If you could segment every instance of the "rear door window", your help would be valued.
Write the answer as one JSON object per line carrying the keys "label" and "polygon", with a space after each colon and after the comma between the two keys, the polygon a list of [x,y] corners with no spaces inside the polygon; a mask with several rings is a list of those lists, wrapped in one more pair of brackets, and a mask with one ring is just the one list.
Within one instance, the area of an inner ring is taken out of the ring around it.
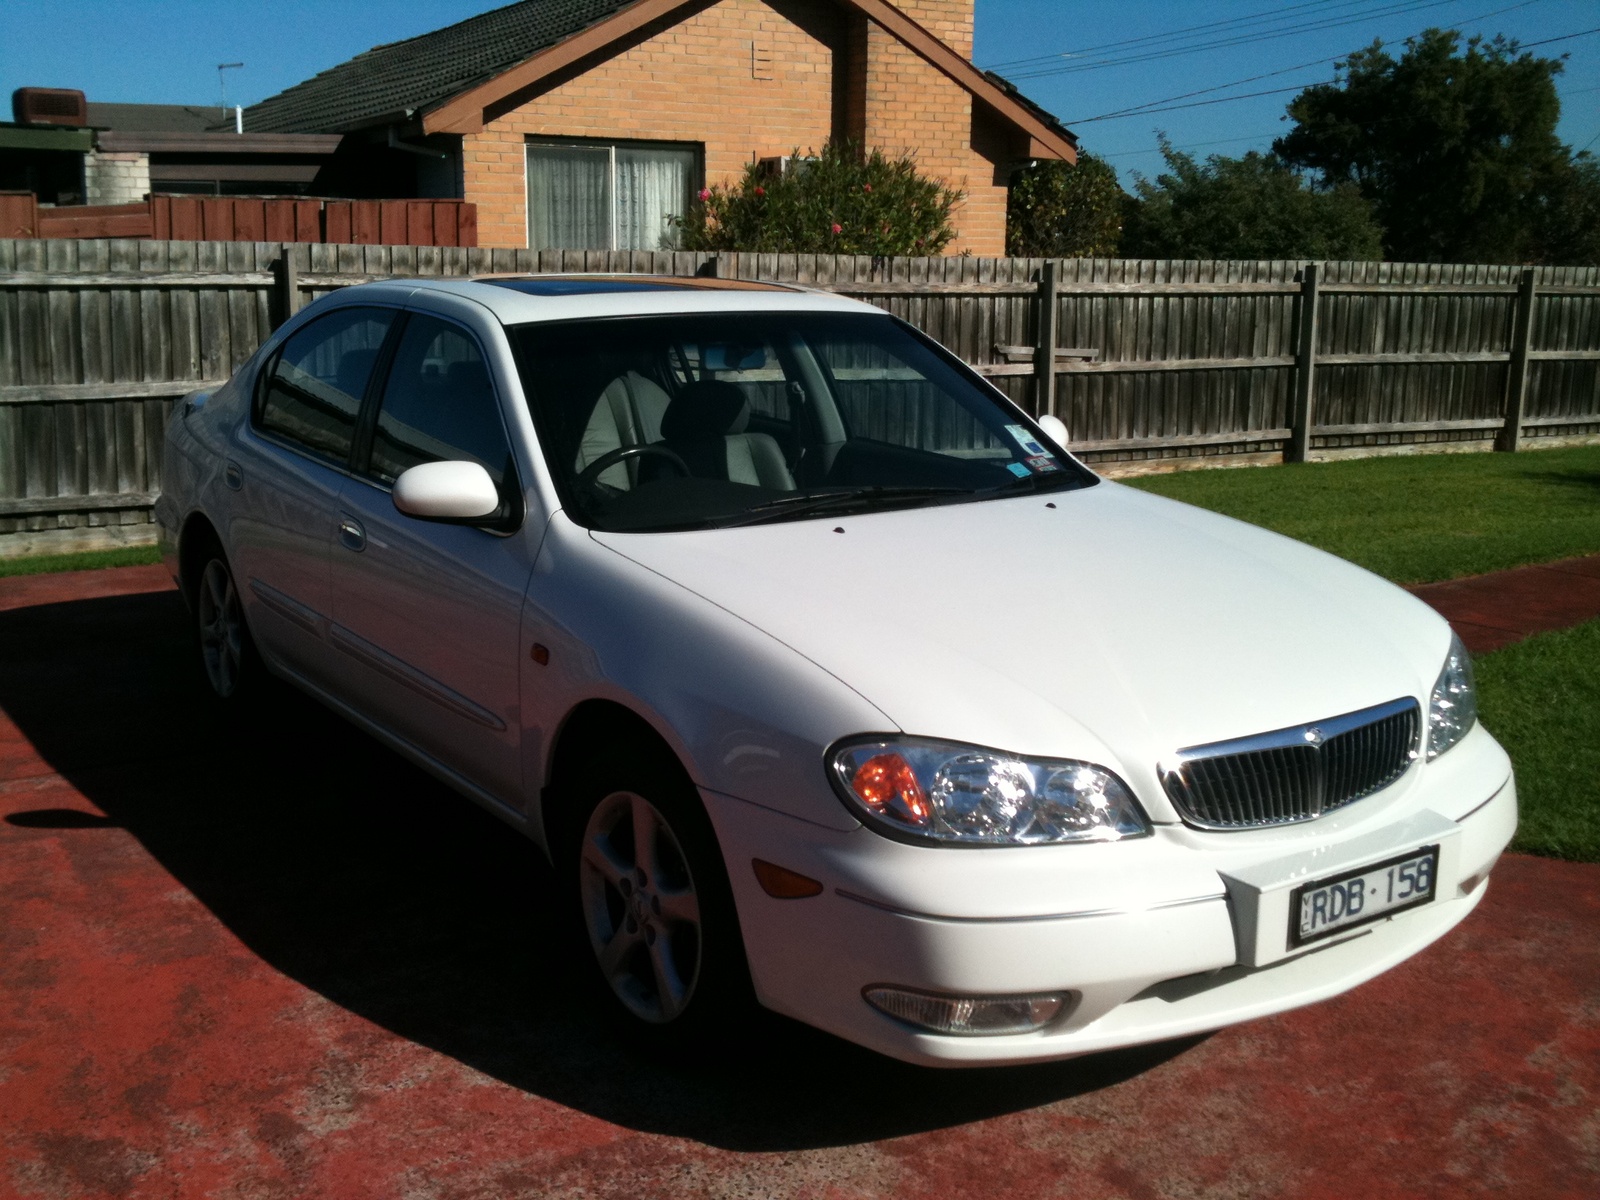
{"label": "rear door window", "polygon": [[362,400],[395,314],[393,310],[363,307],[340,309],[300,329],[285,342],[269,370],[258,401],[256,425],[260,429],[343,466],[348,462]]}

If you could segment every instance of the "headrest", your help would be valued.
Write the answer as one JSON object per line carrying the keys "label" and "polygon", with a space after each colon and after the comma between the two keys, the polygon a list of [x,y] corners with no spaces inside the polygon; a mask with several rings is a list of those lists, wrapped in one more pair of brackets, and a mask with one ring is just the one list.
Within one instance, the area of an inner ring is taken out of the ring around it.
{"label": "headrest", "polygon": [[749,409],[745,393],[735,384],[717,380],[699,380],[686,384],[667,407],[661,422],[662,438],[669,442],[721,436],[743,433],[748,425]]}

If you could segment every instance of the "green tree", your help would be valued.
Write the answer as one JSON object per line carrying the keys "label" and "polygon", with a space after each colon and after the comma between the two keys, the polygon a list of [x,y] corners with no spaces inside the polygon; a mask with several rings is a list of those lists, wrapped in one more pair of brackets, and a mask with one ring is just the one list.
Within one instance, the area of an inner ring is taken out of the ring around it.
{"label": "green tree", "polygon": [[1010,255],[1053,258],[1110,257],[1117,255],[1127,198],[1113,170],[1105,161],[1084,152],[1072,166],[1060,160],[1043,160],[1014,174],[1009,191],[1007,214],[1007,251]]}
{"label": "green tree", "polygon": [[1379,258],[1382,234],[1366,201],[1348,184],[1320,190],[1271,155],[1251,152],[1239,159],[1213,155],[1203,163],[1173,148],[1163,136],[1160,142],[1167,169],[1153,181],[1138,176],[1123,228],[1122,254],[1129,257],[1227,259],[1372,259]]}
{"label": "green tree", "polygon": [[932,255],[941,253],[955,236],[950,214],[964,194],[919,173],[912,155],[890,158],[875,148],[864,155],[855,143],[830,141],[816,157],[796,162],[790,171],[778,176],[751,163],[737,183],[706,188],[679,222],[682,247],[689,250],[882,255]]}
{"label": "green tree", "polygon": [[1463,39],[1456,31],[1431,29],[1407,42],[1398,59],[1376,42],[1340,63],[1342,79],[1303,90],[1287,107],[1294,129],[1274,143],[1274,152],[1292,166],[1317,172],[1325,184],[1354,184],[1371,203],[1384,232],[1387,257],[1415,261],[1519,262],[1532,260],[1577,232],[1551,229],[1548,222],[1573,209],[1571,198],[1581,191],[1570,151],[1554,134],[1561,109],[1553,81],[1562,63],[1520,51],[1516,41]]}
{"label": "green tree", "polygon": [[1579,154],[1558,176],[1553,186],[1542,199],[1538,229],[1538,260],[1547,263],[1578,265],[1600,265],[1600,161],[1587,154]]}

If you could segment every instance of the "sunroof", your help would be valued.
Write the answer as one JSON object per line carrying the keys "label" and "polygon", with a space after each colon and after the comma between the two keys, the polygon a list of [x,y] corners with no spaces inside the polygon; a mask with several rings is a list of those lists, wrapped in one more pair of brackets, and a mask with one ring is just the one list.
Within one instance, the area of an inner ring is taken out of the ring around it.
{"label": "sunroof", "polygon": [[613,293],[682,290],[685,285],[677,281],[654,278],[631,279],[611,277],[577,278],[568,277],[489,278],[480,281],[529,294],[555,296],[602,293]]}
{"label": "sunroof", "polygon": [[597,276],[539,276],[484,278],[478,281],[532,295],[547,296],[713,289],[757,290],[783,290],[769,284],[737,280],[724,280],[697,277],[629,276]]}

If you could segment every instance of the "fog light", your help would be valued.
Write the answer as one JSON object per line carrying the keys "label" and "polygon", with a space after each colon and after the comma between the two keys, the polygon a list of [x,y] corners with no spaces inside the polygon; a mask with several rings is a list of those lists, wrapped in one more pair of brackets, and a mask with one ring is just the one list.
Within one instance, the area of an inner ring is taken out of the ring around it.
{"label": "fog light", "polygon": [[973,1036],[988,1036],[1031,1032],[1046,1026],[1063,1011],[1070,994],[1065,992],[1007,996],[959,996],[941,995],[884,985],[875,985],[864,989],[863,996],[871,1005],[890,1016],[918,1028],[942,1034]]}

